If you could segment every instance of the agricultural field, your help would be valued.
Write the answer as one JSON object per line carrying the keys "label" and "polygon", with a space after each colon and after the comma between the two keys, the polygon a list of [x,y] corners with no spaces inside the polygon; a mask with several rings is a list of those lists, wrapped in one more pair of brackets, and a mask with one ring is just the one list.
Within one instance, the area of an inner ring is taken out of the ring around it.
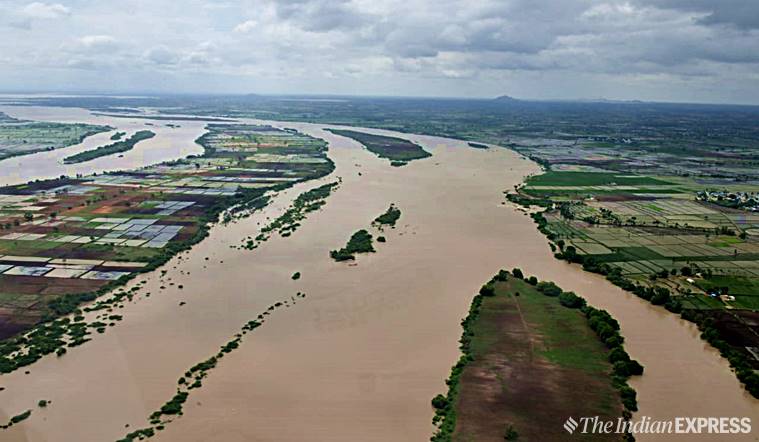
{"label": "agricultural field", "polygon": [[[545,174],[532,177],[507,197],[512,201],[546,207],[546,211],[534,217],[545,234],[550,238],[557,257],[582,264],[587,269],[605,274],[611,280],[647,299],[696,322],[704,329],[713,328],[719,338],[714,345],[726,345],[721,352],[737,351],[739,355],[730,357],[741,366],[759,368],[759,291],[759,213],[712,202],[701,197],[705,186],[716,185],[713,180],[706,184],[698,177],[647,175],[563,167],[558,170],[550,163]],[[718,185],[736,192],[756,192],[759,188],[748,183],[721,180]],[[747,385],[755,395],[759,392]]]}
{"label": "agricultural field", "polygon": [[85,138],[98,133],[113,130],[109,127],[85,124],[74,124],[39,122],[20,120],[10,117],[0,111],[0,160],[16,156],[29,154],[41,151],[52,150],[69,146],[82,142]]}
{"label": "agricultural field", "polygon": [[[586,308],[582,299],[571,293],[564,293],[555,284],[513,276],[522,273],[515,269],[512,274],[502,271],[482,288],[472,304],[469,316],[463,321],[464,335],[461,341],[464,355],[451,374],[448,396],[439,395],[432,402],[437,411],[439,430],[432,441],[566,440],[562,425],[567,416],[598,416],[603,420],[616,420],[628,412],[636,410],[635,392],[626,385],[627,377],[643,369],[627,356],[622,346],[611,338],[600,339],[586,318],[600,313]],[[624,440],[624,434],[592,435],[574,434],[572,438],[599,440]],[[615,320],[604,315],[612,325]]]}
{"label": "agricultural field", "polygon": [[335,167],[326,155],[326,143],[291,130],[281,130],[266,126],[240,125],[209,125],[207,133],[197,141],[205,147],[204,155],[133,171],[90,176],[75,179],[65,178],[3,188],[0,192],[0,337],[8,337],[56,311],[50,307],[62,296],[77,296],[106,289],[142,271],[153,269],[177,252],[205,236],[206,223],[216,221],[220,212],[234,206],[235,210],[225,211],[225,217],[244,216],[245,211],[266,204],[264,192],[328,174]]}

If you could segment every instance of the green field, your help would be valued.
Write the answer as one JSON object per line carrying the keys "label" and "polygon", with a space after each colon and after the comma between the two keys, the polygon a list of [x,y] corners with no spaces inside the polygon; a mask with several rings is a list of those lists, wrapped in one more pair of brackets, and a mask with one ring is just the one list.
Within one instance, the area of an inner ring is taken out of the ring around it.
{"label": "green field", "polygon": [[546,173],[529,178],[526,182],[528,186],[602,186],[613,185],[636,186],[646,186],[669,185],[673,183],[650,177],[626,175],[611,173],[548,171]]}

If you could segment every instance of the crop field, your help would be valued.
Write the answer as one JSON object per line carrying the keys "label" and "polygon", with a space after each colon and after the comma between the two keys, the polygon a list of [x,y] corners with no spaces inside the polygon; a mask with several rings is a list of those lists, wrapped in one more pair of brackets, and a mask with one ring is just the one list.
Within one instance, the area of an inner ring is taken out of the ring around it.
{"label": "crop field", "polygon": [[[624,407],[615,388],[623,388],[611,381],[612,365],[608,361],[608,350],[588,325],[586,318],[579,310],[562,305],[556,298],[542,293],[540,288],[510,275],[506,280],[492,280],[483,288],[479,302],[475,299],[469,317],[462,322],[466,332],[461,345],[466,354],[452,372],[448,399],[438,398],[431,403],[448,418],[432,441],[565,440],[561,424],[567,415],[587,415],[615,419],[622,415]],[[619,434],[589,436],[580,434],[575,436],[581,440],[623,440]],[[487,286],[493,291],[485,295]]]}
{"label": "crop field", "polygon": [[[558,257],[583,264],[585,268],[603,273],[611,280],[623,280],[638,295],[688,317],[705,327],[712,327],[719,339],[717,344],[738,352],[748,366],[759,369],[759,328],[756,315],[759,310],[759,215],[754,198],[759,187],[752,181],[734,179],[742,169],[734,164],[725,179],[696,164],[681,176],[651,176],[651,171],[669,169],[670,164],[646,167],[646,155],[626,162],[600,161],[592,164],[586,157],[575,158],[556,152],[561,158],[547,156],[550,170],[543,175],[532,177],[508,199],[526,204],[532,203],[549,208],[536,219],[551,240]],[[613,172],[607,170],[636,170],[638,166],[647,175]],[[674,163],[681,167],[687,160],[679,155]],[[663,290],[668,294],[654,301],[654,294]],[[551,161],[560,161],[558,172]]]}
{"label": "crop field", "polygon": [[541,186],[556,186],[560,187],[567,186],[577,187],[596,186],[654,186],[670,184],[671,183],[654,178],[645,176],[629,175],[614,173],[578,172],[568,172],[570,171],[558,172],[550,171],[546,173],[532,177],[527,180],[528,187]]}
{"label": "crop field", "polygon": [[14,156],[30,154],[36,152],[61,148],[79,143],[87,137],[98,133],[113,130],[109,127],[85,124],[71,124],[25,121],[12,118],[0,111],[0,160]]}
{"label": "crop field", "polygon": [[220,210],[235,205],[243,208],[266,201],[260,198],[265,190],[325,175],[334,168],[326,153],[326,143],[293,131],[278,130],[267,126],[235,125],[209,125],[209,130],[199,141],[205,148],[205,155],[128,172],[107,174],[71,179],[65,178],[3,188],[0,192],[0,338],[33,323],[46,313],[48,303],[60,295],[92,292],[141,271],[148,270],[198,239],[207,222],[216,220]]}

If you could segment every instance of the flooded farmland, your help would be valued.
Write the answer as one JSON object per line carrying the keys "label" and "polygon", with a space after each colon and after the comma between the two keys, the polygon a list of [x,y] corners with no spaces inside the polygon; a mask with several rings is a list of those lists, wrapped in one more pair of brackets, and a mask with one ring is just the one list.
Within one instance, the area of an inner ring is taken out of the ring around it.
{"label": "flooded farmland", "polygon": [[[646,367],[645,375],[631,381],[638,393],[640,415],[662,420],[675,416],[759,416],[759,404],[744,391],[719,355],[698,337],[696,327],[625,292],[599,277],[555,259],[529,217],[502,203],[504,193],[539,168],[508,149],[469,149],[464,142],[434,137],[396,134],[422,144],[433,156],[396,169],[355,143],[322,130],[322,125],[282,123],[328,141],[336,169],[333,175],[280,192],[269,207],[240,222],[212,228],[210,237],[165,265],[166,275],[148,274],[142,296],[120,310],[125,320],[87,344],[70,350],[63,358],[47,357],[32,366],[0,378],[0,421],[32,407],[33,416],[2,434],[5,441],[115,440],[146,424],[148,415],[174,395],[177,379],[191,366],[215,353],[245,323],[272,304],[304,291],[308,296],[290,308],[279,309],[211,372],[201,389],[192,391],[183,416],[157,435],[157,441],[301,441],[424,441],[432,434],[430,398],[445,389],[444,381],[458,356],[459,323],[478,287],[499,269],[517,267],[579,293],[592,305],[606,309],[619,320],[629,353]],[[203,132],[203,122],[179,121],[181,137],[158,136],[116,161],[82,163],[82,170],[68,171],[56,158],[38,163],[46,155],[66,156],[79,146],[12,159],[13,167],[0,162],[0,176],[9,183],[43,177],[136,167],[201,151],[192,141]],[[311,213],[292,237],[274,237],[253,251],[233,248],[283,211],[299,193],[337,178],[343,181],[320,212]],[[356,266],[332,261],[327,252],[343,246],[352,232],[367,226],[392,203],[403,211],[396,229],[386,231],[387,243],[377,245],[377,253],[359,256]],[[91,117],[85,110],[10,108],[1,110],[21,118],[58,118],[73,111],[68,120],[144,128],[145,120]],[[752,435],[731,435],[729,440],[756,440]],[[44,409],[35,407],[41,398],[52,402]],[[665,440],[661,437],[639,435],[637,440]],[[165,149],[166,156],[152,156],[152,149]],[[290,279],[294,271],[303,274],[298,281]]]}
{"label": "flooded farmland", "polygon": [[96,115],[82,109],[55,108],[28,106],[0,106],[0,111],[19,119],[50,122],[73,123],[86,123],[112,126],[131,135],[140,130],[151,130],[157,134],[154,138],[137,143],[133,149],[123,154],[97,158],[83,163],[64,164],[63,158],[111,143],[110,136],[116,131],[104,132],[88,137],[80,143],[63,148],[10,158],[0,162],[0,186],[20,184],[33,180],[56,178],[62,175],[75,176],[79,174],[87,174],[138,168],[157,163],[179,159],[190,155],[203,153],[203,148],[193,142],[204,132],[205,123],[197,121],[152,121],[141,119],[115,118],[107,116]]}

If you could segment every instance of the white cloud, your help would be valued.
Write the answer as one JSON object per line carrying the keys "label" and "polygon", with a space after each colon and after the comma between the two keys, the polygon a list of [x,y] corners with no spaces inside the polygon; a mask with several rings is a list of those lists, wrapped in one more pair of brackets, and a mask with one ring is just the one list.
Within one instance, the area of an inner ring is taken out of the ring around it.
{"label": "white cloud", "polygon": [[27,17],[35,19],[53,19],[68,15],[70,14],[70,9],[59,3],[52,3],[50,4],[38,2],[28,3],[21,12]]}
{"label": "white cloud", "polygon": [[[117,72],[123,84],[138,85],[141,78],[162,78],[151,83],[170,88],[192,71],[199,75],[182,84],[202,92],[214,87],[223,92],[246,91],[254,84],[258,92],[346,92],[373,93],[458,95],[478,91],[477,95],[499,95],[506,80],[542,97],[574,95],[596,96],[597,79],[630,96],[656,89],[664,99],[673,93],[688,94],[687,85],[698,78],[700,91],[708,91],[712,98],[744,86],[745,96],[759,102],[759,90],[755,86],[759,64],[759,28],[753,27],[759,12],[756,0],[625,0],[301,0],[189,0],[185,3],[168,0],[104,0],[71,10],[78,2],[54,3],[0,0],[0,52],[5,60],[0,69],[0,85],[23,88],[23,78],[29,73],[46,77],[51,90],[67,67],[103,73],[103,84]],[[66,85],[77,82],[77,71],[67,76]]]}
{"label": "white cloud", "polygon": [[113,37],[109,35],[89,35],[79,38],[78,41],[79,45],[83,48],[92,51],[112,50],[118,46],[117,40]]}
{"label": "white cloud", "polygon": [[247,33],[254,29],[258,24],[258,22],[254,20],[248,20],[244,22],[237,25],[233,30],[234,32],[241,33]]}

